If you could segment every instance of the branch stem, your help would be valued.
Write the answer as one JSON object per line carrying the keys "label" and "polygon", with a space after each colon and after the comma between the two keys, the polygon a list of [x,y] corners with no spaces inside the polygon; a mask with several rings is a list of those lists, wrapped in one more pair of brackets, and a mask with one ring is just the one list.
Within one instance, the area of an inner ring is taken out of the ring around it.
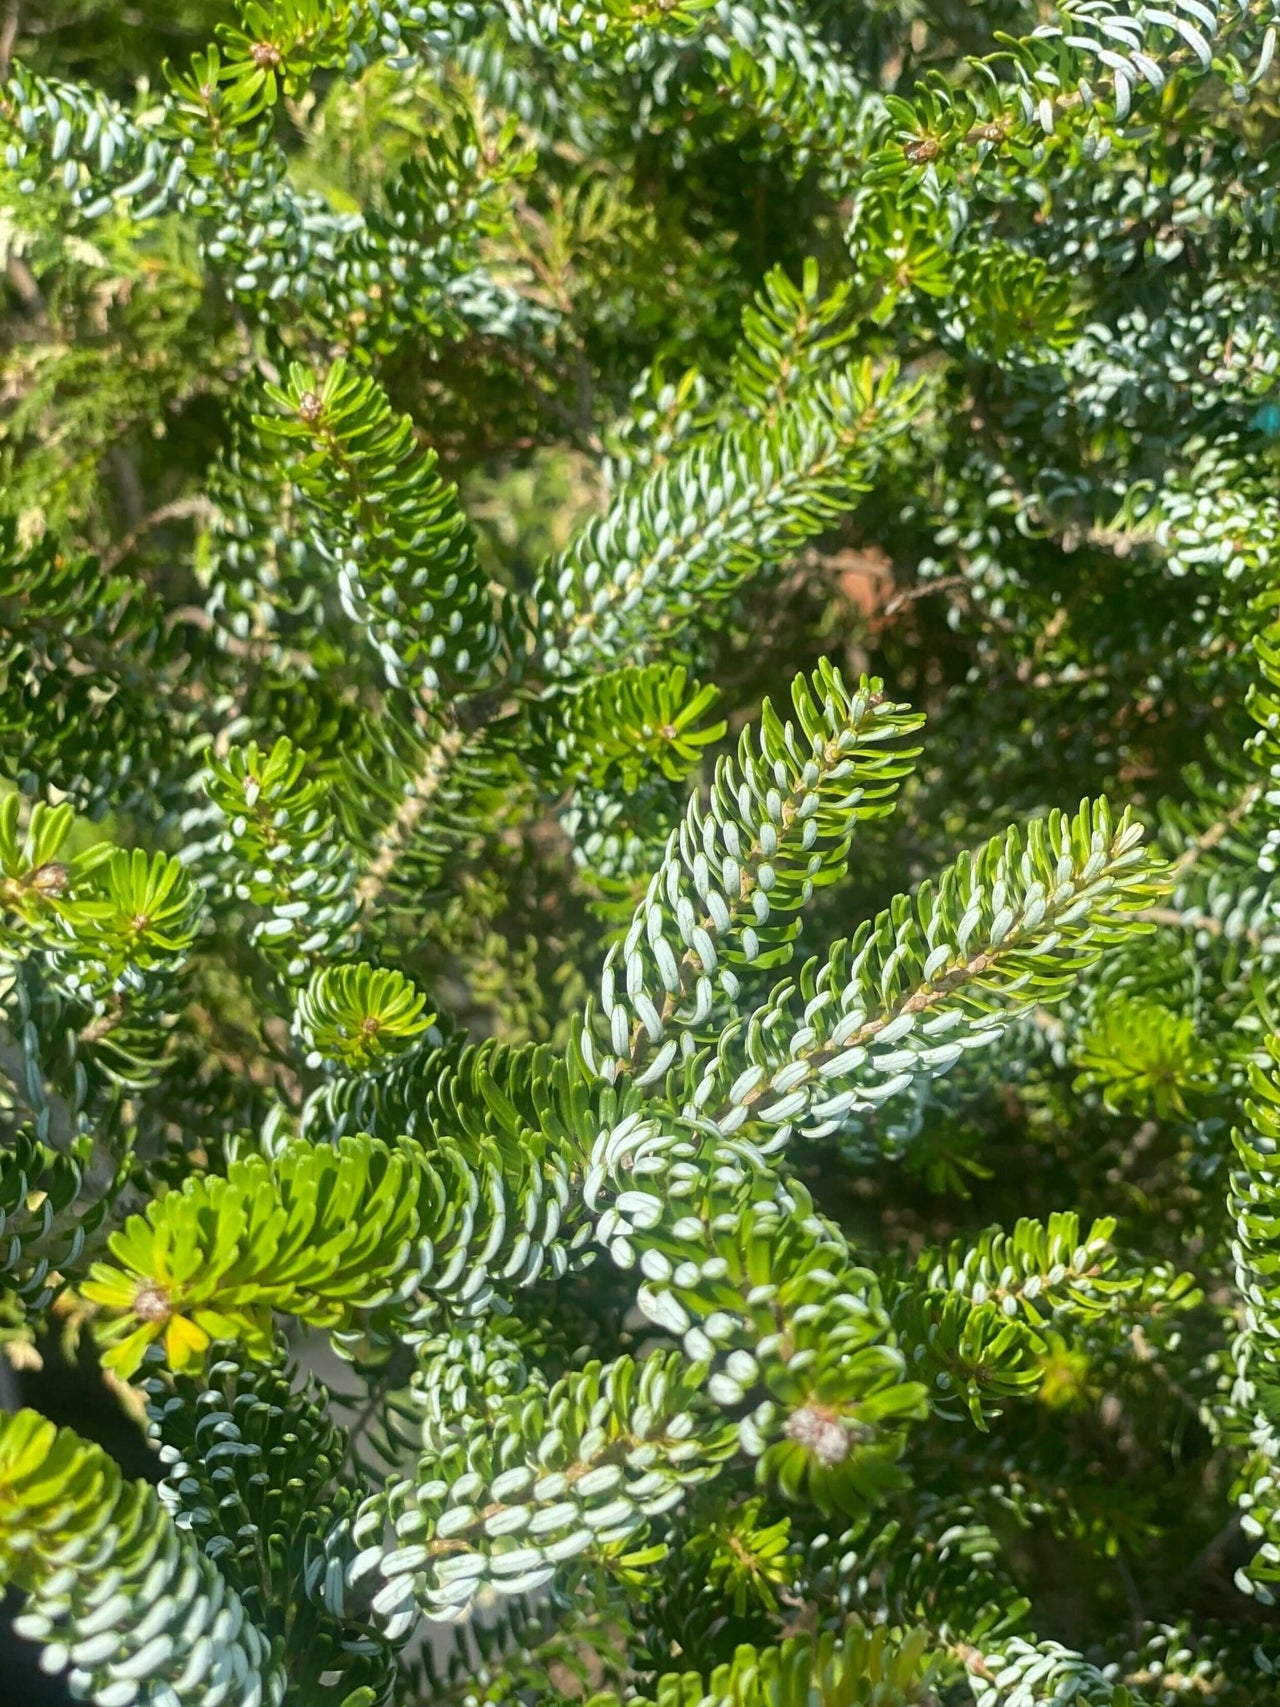
{"label": "branch stem", "polygon": [[109,551],[100,558],[100,568],[104,574],[114,571],[124,559],[132,553],[141,538],[149,531],[167,521],[193,518],[211,522],[219,513],[217,505],[203,495],[194,495],[167,503],[143,516],[131,530]]}
{"label": "branch stem", "polygon": [[464,731],[456,725],[445,727],[416,773],[395,814],[383,832],[377,854],[356,887],[355,898],[361,909],[368,909],[377,903],[388,883],[400,855],[410,840],[416,827],[443,782],[466,739]]}

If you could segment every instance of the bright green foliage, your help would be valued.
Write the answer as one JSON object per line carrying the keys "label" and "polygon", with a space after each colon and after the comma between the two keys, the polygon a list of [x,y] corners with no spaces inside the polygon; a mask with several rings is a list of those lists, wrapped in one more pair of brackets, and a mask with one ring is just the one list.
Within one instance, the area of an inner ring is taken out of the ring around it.
{"label": "bright green foliage", "polygon": [[[74,1418],[83,1440],[23,1409],[0,1414],[0,1585],[12,1590],[20,1650],[102,1707],[558,1707],[1257,1707],[1280,1690],[1280,815],[1276,5],[785,0],[21,0],[0,19],[0,261],[5,359],[0,535],[0,1391]],[[154,1490],[89,1441],[104,1369],[120,1445],[154,1453]]]}
{"label": "bright green foliage", "polygon": [[797,391],[802,392],[816,379],[839,371],[851,352],[851,285],[845,280],[828,295],[823,296],[817,263],[807,260],[799,287],[779,268],[766,275],[761,295],[742,314],[742,344],[735,356],[732,381],[733,392],[751,418],[771,420]]}
{"label": "bright green foliage", "polygon": [[654,771],[672,781],[683,781],[695,768],[704,749],[722,738],[726,724],[701,721],[719,696],[715,687],[689,682],[684,666],[632,666],[587,680],[575,693],[552,693],[529,713],[538,735],[551,750],[543,764],[548,773],[559,772],[565,780],[588,780],[597,788],[613,783],[630,792]]}
{"label": "bright green foliage", "polygon": [[[84,1295],[117,1311],[111,1364],[127,1376],[137,1371],[149,1346],[162,1339],[168,1361],[179,1370],[198,1365],[213,1337],[240,1337],[261,1356],[271,1347],[270,1311],[288,1304],[300,1315],[328,1325],[345,1325],[354,1309],[383,1300],[403,1261],[406,1241],[417,1229],[413,1203],[405,1191],[406,1173],[412,1178],[412,1151],[395,1158],[367,1143],[351,1140],[339,1151],[289,1152],[278,1179],[266,1160],[254,1156],[233,1164],[226,1178],[194,1176],[183,1189],[153,1203],[145,1220],[134,1216],[110,1243],[117,1265],[97,1265]],[[291,1275],[303,1251],[306,1279],[300,1287]]]}
{"label": "bright green foliage", "polygon": [[174,1368],[198,1368],[212,1338],[235,1336],[259,1356],[269,1347],[271,1311],[284,1311],[343,1335],[369,1316],[403,1330],[432,1313],[434,1299],[479,1311],[491,1298],[490,1275],[529,1284],[547,1264],[563,1272],[568,1247],[580,1245],[587,1231],[580,1213],[569,1216],[571,1164],[552,1144],[518,1149],[494,1139],[472,1145],[441,1137],[428,1150],[408,1139],[389,1144],[361,1134],[332,1146],[294,1141],[273,1157],[250,1155],[232,1162],[225,1177],[195,1174],[111,1236],[113,1262],[94,1265],[84,1296],[110,1309],[108,1364],[128,1376],[141,1365],[148,1347],[160,1339]]}
{"label": "bright green foliage", "polygon": [[[100,840],[72,857],[58,858],[73,831],[74,815],[69,806],[38,806],[19,835],[19,796],[11,795],[0,806],[0,868],[3,872],[4,917],[0,965],[15,973],[6,992],[7,1006],[24,1021],[13,1029],[22,1054],[21,1091],[44,1139],[51,1135],[52,1109],[43,1089],[44,1067],[35,1009],[68,1009],[79,1018],[68,1039],[93,1048],[97,1072],[118,1085],[144,1086],[164,1070],[168,1010],[173,1007],[185,964],[203,920],[200,896],[180,862],[162,853],[129,852]],[[71,1046],[75,1103],[84,1106],[88,1085],[84,1063],[75,1064],[75,1043]],[[70,1148],[73,1132],[62,1122],[62,1147]],[[108,1162],[106,1179],[116,1171]]]}
{"label": "bright green foliage", "polygon": [[29,1598],[20,1624],[24,1635],[44,1642],[52,1671],[66,1670],[77,1693],[98,1701],[130,1703],[146,1688],[146,1697],[212,1705],[231,1697],[251,1707],[283,1700],[283,1679],[276,1656],[213,1561],[177,1532],[150,1486],[126,1481],[102,1449],[26,1410],[0,1418],[0,1582],[20,1586]]}
{"label": "bright green foliage", "polygon": [[[927,1635],[921,1630],[906,1636],[881,1628],[871,1633],[854,1626],[840,1636],[830,1631],[817,1641],[798,1636],[762,1653],[744,1644],[730,1663],[717,1668],[707,1679],[689,1673],[664,1678],[653,1696],[635,1698],[662,1707],[806,1707],[816,1697],[835,1707],[922,1707],[931,1699],[926,1655]],[[610,1707],[614,1697],[595,1697],[591,1707]]]}
{"label": "bright green foliage", "polygon": [[75,960],[75,973],[68,979],[74,989],[87,993],[141,984],[145,974],[155,968],[173,964],[191,947],[200,919],[199,896],[180,863],[161,852],[149,857],[144,851],[116,849],[101,867],[87,896],[67,900],[59,909],[64,927],[72,942],[66,953]]}
{"label": "bright green foliage", "polygon": [[917,1372],[928,1375],[930,1396],[940,1415],[954,1421],[963,1418],[966,1412],[976,1427],[985,1431],[987,1410],[1008,1399],[1028,1396],[1039,1384],[1040,1372],[1033,1364],[1041,1343],[1022,1321],[1010,1317],[995,1303],[972,1304],[954,1292],[921,1291],[908,1293],[898,1312],[899,1330]]}
{"label": "bright green foliage", "polygon": [[56,924],[73,896],[81,891],[95,866],[111,853],[108,845],[100,844],[71,863],[59,858],[75,818],[70,806],[51,807],[39,802],[32,810],[25,826],[20,825],[21,798],[13,793],[0,802],[0,871],[3,883],[2,895],[6,922],[5,953],[19,955],[36,942],[56,935]]}
{"label": "bright green foliage", "polygon": [[1092,1028],[1083,1035],[1077,1059],[1082,1070],[1076,1082],[1079,1089],[1098,1089],[1109,1109],[1142,1113],[1150,1110],[1160,1116],[1186,1112],[1185,1097],[1207,1083],[1213,1066],[1210,1052],[1198,1041],[1191,1019],[1152,1002],[1118,999],[1109,1003]]}
{"label": "bright green foliage", "polygon": [[307,988],[299,997],[295,1020],[301,1039],[309,1046],[308,1066],[327,1060],[350,1072],[368,1074],[377,1063],[389,1066],[407,1051],[413,1050],[436,1016],[423,1014],[425,999],[401,973],[360,964],[318,969]]}
{"label": "bright green foliage", "polygon": [[1137,1313],[1149,1318],[1170,1307],[1189,1308],[1201,1301],[1188,1275],[1174,1277],[1146,1268],[1117,1272],[1117,1254],[1108,1247],[1115,1222],[1098,1222],[1082,1240],[1075,1214],[1056,1214],[1046,1227],[1024,1218],[1009,1236],[994,1228],[974,1242],[957,1242],[944,1254],[924,1253],[894,1301],[894,1318],[912,1371],[926,1380],[934,1408],[944,1417],[967,1415],[984,1432],[1001,1399],[1036,1391],[1068,1349],[1050,1328],[1065,1323],[1095,1325],[1116,1336]]}
{"label": "bright green foliage", "polygon": [[727,1602],[738,1617],[759,1603],[776,1611],[778,1591],[785,1591],[798,1562],[789,1549],[790,1521],[785,1516],[771,1523],[762,1521],[764,1501],[754,1498],[710,1521],[689,1536],[686,1564],[691,1582],[701,1578],[710,1599],[717,1605]]}

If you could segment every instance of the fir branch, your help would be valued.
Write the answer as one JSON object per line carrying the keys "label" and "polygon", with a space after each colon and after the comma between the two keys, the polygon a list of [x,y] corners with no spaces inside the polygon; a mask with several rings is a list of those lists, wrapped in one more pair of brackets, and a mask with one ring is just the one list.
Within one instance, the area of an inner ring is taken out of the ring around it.
{"label": "fir branch", "polygon": [[[643,657],[644,635],[677,636],[698,602],[721,599],[767,561],[781,561],[854,502],[878,453],[907,429],[917,388],[900,385],[895,370],[877,375],[870,362],[778,412],[774,426],[733,432],[696,444],[633,487],[618,492],[607,516],[589,525],[562,556],[545,567],[536,588],[544,665],[553,672],[570,673],[600,659],[623,663]],[[670,517],[684,516],[678,539],[668,532]]]}
{"label": "fir branch", "polygon": [[18,1633],[45,1644],[55,1670],[69,1672],[72,1686],[103,1699],[135,1694],[141,1686],[156,1694],[180,1687],[192,1704],[214,1707],[232,1691],[247,1704],[279,1704],[283,1697],[283,1682],[276,1657],[212,1562],[173,1529],[150,1486],[126,1482],[105,1452],[26,1409],[0,1419],[0,1580],[25,1590],[28,1608],[18,1617]]}
{"label": "fir branch", "polygon": [[458,721],[447,721],[428,747],[410,782],[392,819],[379,834],[377,852],[355,887],[355,900],[361,911],[367,911],[378,904],[404,850],[412,840],[422,818],[429,812],[434,798],[468,739],[468,733]]}
{"label": "fir branch", "polygon": [[924,885],[912,901],[904,897],[850,940],[836,945],[824,966],[807,968],[799,984],[805,1013],[794,1016],[792,986],[784,987],[746,1023],[730,1026],[701,1072],[686,1111],[728,1139],[745,1127],[770,1150],[781,1146],[799,1121],[813,1131],[831,1130],[853,1110],[875,1107],[920,1074],[944,1071],[966,1051],[992,1039],[1014,1015],[1063,990],[1077,971],[1130,924],[1157,883],[1154,862],[1140,850],[1141,828],[1125,819],[1115,823],[1104,802],[1084,803],[1074,821],[1061,814],[994,839],[974,859],[964,858],[934,885]]}
{"label": "fir branch", "polygon": [[1263,784],[1253,780],[1243,788],[1235,805],[1190,842],[1169,867],[1169,879],[1174,882],[1190,869],[1205,855],[1220,845],[1250,814],[1263,792]]}
{"label": "fir branch", "polygon": [[101,573],[109,574],[115,571],[121,562],[133,554],[142,538],[149,532],[169,521],[193,519],[209,524],[219,512],[216,505],[202,494],[174,500],[149,512],[108,552],[100,558]]}
{"label": "fir branch", "polygon": [[[854,824],[886,813],[914,752],[896,745],[920,720],[884,698],[880,683],[865,680],[851,693],[833,668],[823,665],[811,679],[798,677],[791,690],[796,721],[783,723],[766,700],[758,732],[744,731],[735,762],[725,759],[718,765],[707,812],[694,799],[620,947],[609,958],[602,977],[601,1004],[615,1058],[603,1068],[606,1077],[631,1074],[641,1086],[656,1082],[676,1058],[680,1030],[709,1024],[717,982],[722,997],[737,1001],[745,968],[774,966],[789,960],[799,921],[795,916],[817,886],[835,882],[844,871]],[[619,990],[615,962],[625,975],[625,995]],[[651,1048],[659,1050],[652,1063],[644,1064]]]}
{"label": "fir branch", "polygon": [[[505,1595],[525,1595],[548,1583],[558,1566],[583,1554],[605,1555],[641,1532],[649,1519],[671,1509],[685,1490],[712,1477],[735,1443],[733,1429],[709,1413],[700,1396],[699,1370],[679,1368],[679,1360],[650,1357],[638,1366],[631,1358],[589,1365],[548,1390],[534,1378],[465,1427],[461,1437],[425,1452],[412,1480],[393,1482],[387,1492],[368,1501],[352,1523],[352,1539],[361,1546],[347,1574],[353,1585],[375,1570],[385,1579],[371,1603],[390,1640],[401,1639],[423,1610],[444,1621],[465,1616],[483,1585]],[[448,1348],[423,1370],[427,1385],[443,1376],[451,1357]],[[395,1545],[385,1549],[377,1540],[388,1517],[394,1525]]]}

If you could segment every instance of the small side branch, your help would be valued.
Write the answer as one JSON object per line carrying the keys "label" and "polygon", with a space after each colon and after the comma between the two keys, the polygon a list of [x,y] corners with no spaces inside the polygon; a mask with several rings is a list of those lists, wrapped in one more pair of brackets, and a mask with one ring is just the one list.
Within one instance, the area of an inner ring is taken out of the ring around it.
{"label": "small side branch", "polygon": [[13,51],[21,24],[21,0],[7,0],[4,13],[3,22],[0,26],[0,79],[8,76]]}
{"label": "small side branch", "polygon": [[1247,787],[1231,811],[1213,824],[1186,848],[1169,869],[1169,877],[1176,879],[1196,863],[1200,857],[1223,841],[1245,818],[1261,794],[1263,785],[1255,781]]}
{"label": "small side branch", "polygon": [[[1212,915],[1194,911],[1186,912],[1174,907],[1153,906],[1137,912],[1133,917],[1163,926],[1185,929],[1198,932],[1202,931],[1214,937],[1223,937],[1227,932],[1222,920]],[[1230,933],[1235,937],[1259,947],[1263,939],[1261,933],[1255,929],[1249,928]]]}
{"label": "small side branch", "polygon": [[133,552],[141,538],[152,529],[168,521],[194,518],[210,523],[219,513],[218,506],[205,496],[195,495],[170,502],[144,515],[130,531],[108,552],[100,558],[100,567],[103,573],[110,573]]}
{"label": "small side branch", "polygon": [[455,724],[446,728],[432,747],[383,834],[377,854],[357,886],[354,894],[361,910],[367,910],[376,904],[385,889],[399,858],[439,789],[466,740],[465,732]]}

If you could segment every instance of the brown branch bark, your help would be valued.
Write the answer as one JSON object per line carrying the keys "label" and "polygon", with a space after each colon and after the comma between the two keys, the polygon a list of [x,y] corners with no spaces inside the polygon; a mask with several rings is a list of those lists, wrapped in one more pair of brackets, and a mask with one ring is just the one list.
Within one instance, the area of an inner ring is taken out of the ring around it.
{"label": "brown branch bark", "polygon": [[115,547],[100,558],[100,567],[104,573],[111,573],[135,549],[140,539],[148,532],[167,521],[194,518],[210,521],[218,514],[218,507],[207,497],[196,495],[165,504],[142,517]]}
{"label": "brown branch bark", "polygon": [[7,0],[3,22],[0,26],[0,79],[8,76],[13,50],[21,24],[21,0]]}

